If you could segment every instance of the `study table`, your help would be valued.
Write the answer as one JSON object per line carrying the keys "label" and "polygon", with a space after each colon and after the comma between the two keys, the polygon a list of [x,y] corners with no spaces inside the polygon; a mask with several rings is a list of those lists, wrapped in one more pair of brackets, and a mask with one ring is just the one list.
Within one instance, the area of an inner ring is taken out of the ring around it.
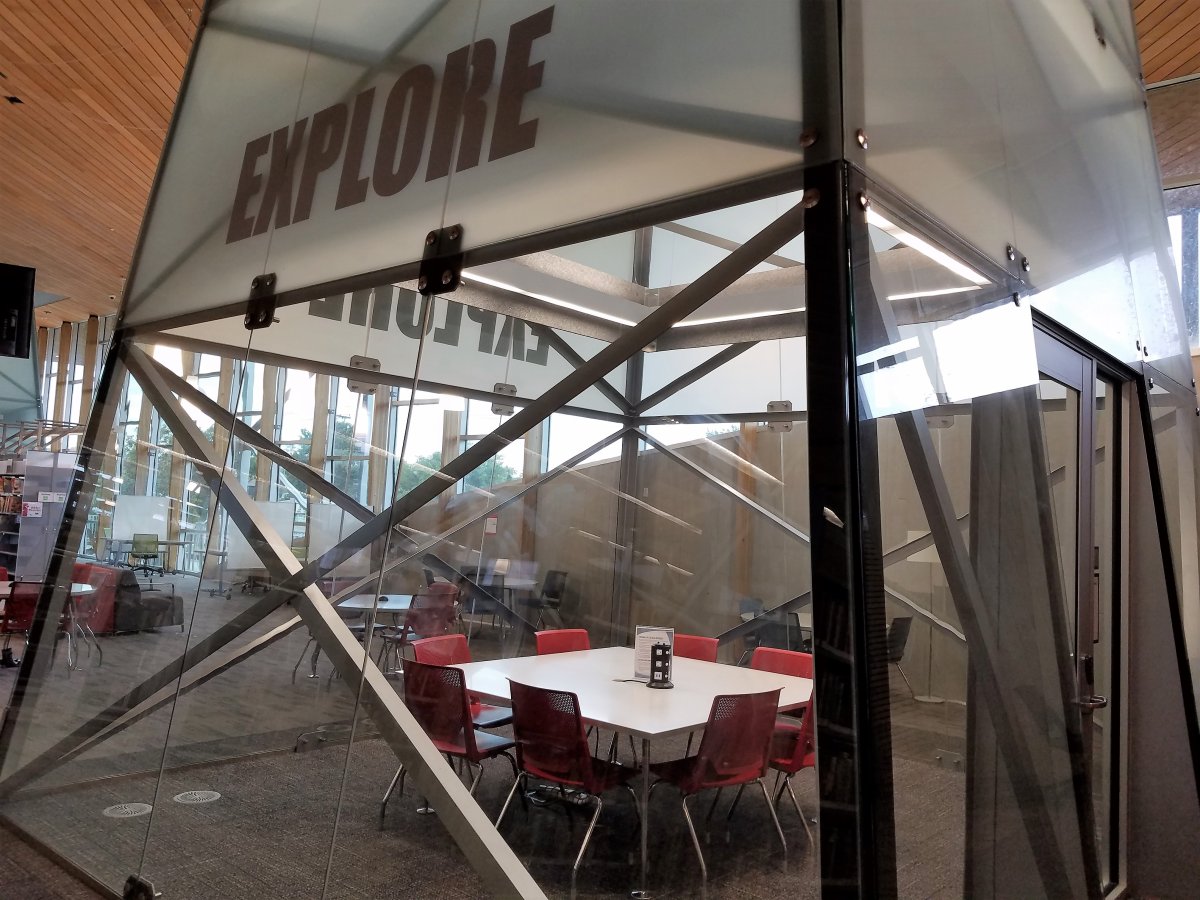
{"label": "study table", "polygon": [[[378,614],[385,614],[393,616],[393,623],[397,623],[397,617],[410,608],[414,596],[407,594],[380,594],[377,601],[375,594],[366,593],[348,597],[334,605],[340,611],[352,611],[353,615],[342,614],[345,619],[358,619],[371,610],[376,610]],[[314,643],[310,661],[310,679],[319,679],[317,668],[321,650],[320,645],[310,637],[310,642]],[[292,673],[292,680],[295,681],[297,671],[307,649],[307,644]]]}
{"label": "study table", "polygon": [[812,680],[717,663],[711,663],[675,656],[672,662],[672,689],[650,689],[642,682],[634,682],[634,651],[630,648],[614,647],[563,653],[474,662],[457,666],[464,672],[468,691],[486,701],[510,702],[509,679],[534,686],[576,693],[584,722],[640,738],[642,742],[641,831],[641,861],[640,890],[634,895],[646,897],[650,747],[652,740],[704,729],[715,697],[724,694],[756,693],[780,689],[779,709],[783,711],[806,707],[812,692]]}

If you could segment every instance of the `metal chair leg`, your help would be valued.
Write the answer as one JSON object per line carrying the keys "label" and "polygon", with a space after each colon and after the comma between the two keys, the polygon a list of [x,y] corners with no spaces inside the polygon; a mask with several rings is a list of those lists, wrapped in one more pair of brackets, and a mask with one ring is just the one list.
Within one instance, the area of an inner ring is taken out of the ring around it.
{"label": "metal chair leg", "polygon": [[745,787],[744,782],[739,788],[738,792],[728,811],[726,816],[727,826],[733,815],[739,802]]}
{"label": "metal chair leg", "polygon": [[784,779],[784,784],[790,796],[795,809],[801,820],[806,832],[810,845],[815,844],[812,832],[809,825],[808,819],[803,812],[794,793],[791,783],[791,775],[786,775]]}
{"label": "metal chair leg", "polygon": [[309,648],[314,641],[314,638],[310,635],[293,669],[292,678],[292,683],[295,683],[298,670],[300,665],[303,661],[308,652]]}
{"label": "metal chair leg", "polygon": [[579,867],[585,854],[591,837],[600,814],[603,807],[603,801],[599,796],[595,796],[596,808],[584,837],[583,841],[572,869],[571,884],[571,890],[570,897],[574,900],[576,893],[576,878]]}
{"label": "metal chair leg", "polygon": [[706,897],[707,881],[707,869],[701,846],[688,809],[686,800],[687,796],[681,796],[681,804],[686,824],[700,865],[702,876],[702,897]]}
{"label": "metal chair leg", "polygon": [[473,796],[481,780],[484,769],[482,763],[478,763],[478,770],[474,776],[469,789],[469,794]]}
{"label": "metal chair leg", "polygon": [[910,697],[915,698],[915,693],[903,669],[899,663],[895,663],[897,669],[910,693]]}
{"label": "metal chair leg", "polygon": [[400,787],[400,793],[403,794],[404,767],[400,766],[390,783],[382,799],[380,807],[380,816],[381,820],[385,817],[387,805],[392,794],[399,783]]}
{"label": "metal chair leg", "polygon": [[780,839],[786,864],[787,849],[786,840],[783,831],[767,788],[763,780],[760,778],[756,780],[760,787],[778,835]]}
{"label": "metal chair leg", "polygon": [[498,829],[508,809],[512,799],[518,788],[524,785],[525,781],[525,776],[522,772],[514,781],[513,785],[509,793],[495,822],[495,827]]}

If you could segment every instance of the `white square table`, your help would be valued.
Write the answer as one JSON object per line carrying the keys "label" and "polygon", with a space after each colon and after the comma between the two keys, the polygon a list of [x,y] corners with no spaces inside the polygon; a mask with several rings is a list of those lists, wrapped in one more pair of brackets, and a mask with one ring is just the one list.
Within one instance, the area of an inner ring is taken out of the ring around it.
{"label": "white square table", "polygon": [[672,689],[648,689],[644,682],[634,682],[634,651],[630,648],[614,647],[593,650],[475,662],[458,666],[465,673],[467,690],[488,701],[510,702],[509,679],[534,686],[575,693],[585,722],[635,736],[642,739],[641,838],[641,888],[633,895],[646,897],[650,741],[702,729],[707,723],[714,697],[724,694],[757,693],[781,688],[779,709],[784,712],[808,705],[813,683],[808,679],[674,656],[672,663]]}

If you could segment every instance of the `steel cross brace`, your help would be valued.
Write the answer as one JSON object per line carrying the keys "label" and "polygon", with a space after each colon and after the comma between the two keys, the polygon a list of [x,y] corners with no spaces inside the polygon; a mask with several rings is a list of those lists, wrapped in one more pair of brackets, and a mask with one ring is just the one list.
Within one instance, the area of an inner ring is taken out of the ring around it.
{"label": "steel cross brace", "polygon": [[[542,896],[541,890],[450,768],[445,766],[437,749],[400,700],[393,687],[370,658],[368,647],[362,646],[318,588],[311,583],[290,597],[300,616],[348,685],[357,685],[359,701],[401,763],[439,811],[440,819],[484,881],[499,892],[532,897]],[[229,515],[270,571],[293,574],[301,567],[286,541],[272,527],[238,481],[235,474],[219,464],[215,449],[182,408],[143,350],[128,345],[123,349],[127,364],[176,439],[195,460]]]}

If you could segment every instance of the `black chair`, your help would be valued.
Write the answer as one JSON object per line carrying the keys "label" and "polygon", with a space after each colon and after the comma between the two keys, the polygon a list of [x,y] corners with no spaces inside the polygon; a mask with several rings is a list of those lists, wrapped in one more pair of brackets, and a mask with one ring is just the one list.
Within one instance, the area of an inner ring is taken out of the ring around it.
{"label": "black chair", "polygon": [[555,628],[563,628],[560,611],[568,575],[567,571],[559,570],[550,570],[546,573],[542,586],[540,596],[532,599],[529,603],[530,607],[538,610],[538,614],[535,624],[535,629],[542,629],[546,614],[550,613],[554,621],[550,624]]}
{"label": "black chair", "polygon": [[913,620],[911,616],[893,618],[887,629],[886,635],[887,641],[887,662],[895,665],[902,677],[909,691],[911,696],[915,698],[915,693],[901,665],[907,644]]}

